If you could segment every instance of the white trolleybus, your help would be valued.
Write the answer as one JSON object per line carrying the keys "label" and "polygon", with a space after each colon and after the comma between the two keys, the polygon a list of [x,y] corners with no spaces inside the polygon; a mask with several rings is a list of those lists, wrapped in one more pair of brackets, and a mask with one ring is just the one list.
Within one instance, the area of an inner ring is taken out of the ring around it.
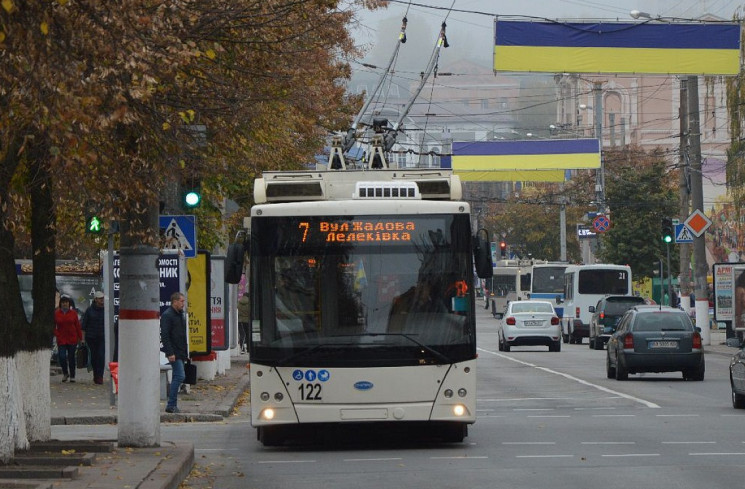
{"label": "white trolleybus", "polygon": [[531,263],[529,260],[507,259],[503,259],[497,261],[493,269],[493,274],[491,279],[485,281],[485,287],[487,291],[485,292],[486,308],[491,310],[493,315],[504,313],[508,302],[518,300],[525,300],[529,298],[530,288],[530,269]]}
{"label": "white trolleybus", "polygon": [[589,337],[589,326],[591,318],[590,307],[596,306],[599,300],[607,295],[632,295],[632,276],[630,267],[625,265],[601,264],[592,264],[590,265],[570,265],[566,267],[564,274],[564,305],[563,316],[561,320],[562,328],[563,343],[582,343],[582,337]]}
{"label": "white trolleybus", "polygon": [[229,247],[226,281],[236,283],[243,267],[244,249],[248,254],[247,277],[250,283],[251,315],[250,342],[251,422],[264,446],[278,445],[290,438],[312,435],[339,423],[411,423],[446,441],[461,441],[476,418],[476,334],[473,270],[483,279],[491,276],[490,246],[486,230],[472,236],[469,204],[463,201],[460,179],[446,170],[372,170],[267,172],[255,181],[254,202],[243,239]]}
{"label": "white trolleybus", "polygon": [[537,262],[532,265],[531,273],[530,298],[550,301],[554,306],[558,317],[562,317],[564,308],[563,304],[564,300],[564,273],[568,263]]}

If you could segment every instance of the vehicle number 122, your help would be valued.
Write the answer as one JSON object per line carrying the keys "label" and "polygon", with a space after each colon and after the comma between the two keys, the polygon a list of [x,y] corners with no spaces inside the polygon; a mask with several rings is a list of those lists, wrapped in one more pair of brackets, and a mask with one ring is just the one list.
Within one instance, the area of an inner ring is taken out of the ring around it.
{"label": "vehicle number 122", "polygon": [[305,383],[303,384],[299,384],[298,389],[300,393],[300,397],[301,401],[318,401],[322,400],[321,393],[322,388],[320,383]]}

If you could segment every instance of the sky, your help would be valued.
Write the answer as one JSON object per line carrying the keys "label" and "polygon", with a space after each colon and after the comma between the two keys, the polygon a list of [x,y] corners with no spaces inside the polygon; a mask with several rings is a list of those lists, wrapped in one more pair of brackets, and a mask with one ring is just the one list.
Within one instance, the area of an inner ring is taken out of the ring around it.
{"label": "sky", "polygon": [[413,0],[410,5],[408,0],[391,1],[388,8],[373,12],[359,12],[359,25],[353,32],[358,43],[366,52],[364,61],[385,66],[396,44],[402,18],[406,15],[408,19],[407,35],[408,41],[401,49],[400,62],[411,61],[413,70],[419,71],[426,66],[428,54],[432,51],[442,21],[447,23],[447,38],[451,48],[441,51],[440,62],[446,65],[449,61],[466,58],[490,68],[492,62],[494,21],[496,17],[506,17],[513,20],[527,20],[531,18],[539,18],[574,20],[597,20],[634,22],[629,13],[635,9],[648,13],[653,17],[673,17],[685,19],[695,19],[707,13],[731,20],[734,13],[745,4],[745,0],[618,0],[614,1],[562,0]]}

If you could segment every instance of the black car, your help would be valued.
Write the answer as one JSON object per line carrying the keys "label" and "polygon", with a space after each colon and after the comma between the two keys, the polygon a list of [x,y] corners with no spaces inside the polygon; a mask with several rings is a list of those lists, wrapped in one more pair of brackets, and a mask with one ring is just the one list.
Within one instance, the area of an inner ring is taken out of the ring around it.
{"label": "black car", "polygon": [[644,372],[666,372],[681,371],[684,379],[700,381],[704,380],[705,365],[703,344],[699,328],[694,327],[689,316],[682,310],[665,306],[634,306],[627,311],[609,340],[606,361],[607,377],[625,381],[629,374]]}
{"label": "black car", "polygon": [[745,409],[745,343],[743,343],[739,352],[734,355],[731,360],[729,369],[732,394],[732,403],[734,408],[741,409]]}
{"label": "black car", "polygon": [[625,312],[634,306],[646,304],[645,299],[641,297],[626,295],[608,295],[600,300],[596,306],[590,308],[592,315],[589,327],[589,348],[597,350],[602,350],[604,346],[608,341]]}

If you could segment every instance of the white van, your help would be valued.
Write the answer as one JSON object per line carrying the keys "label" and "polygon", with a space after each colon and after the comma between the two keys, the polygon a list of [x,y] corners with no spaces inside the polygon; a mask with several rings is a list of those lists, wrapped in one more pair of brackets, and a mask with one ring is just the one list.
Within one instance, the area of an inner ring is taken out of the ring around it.
{"label": "white van", "polygon": [[588,337],[591,317],[590,307],[596,305],[600,299],[607,295],[632,295],[632,276],[630,267],[625,265],[601,264],[593,264],[591,265],[568,265],[564,273],[564,289],[563,316],[561,320],[562,330],[562,336],[564,343],[581,343],[583,337]]}

